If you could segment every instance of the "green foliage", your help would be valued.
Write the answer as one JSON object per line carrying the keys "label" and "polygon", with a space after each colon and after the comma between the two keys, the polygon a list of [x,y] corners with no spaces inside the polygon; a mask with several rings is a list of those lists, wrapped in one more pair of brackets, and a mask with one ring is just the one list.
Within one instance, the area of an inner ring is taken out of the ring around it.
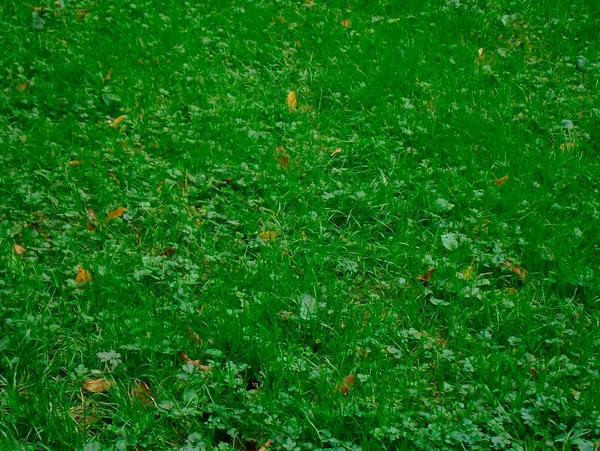
{"label": "green foliage", "polygon": [[[0,381],[0,443],[3,449],[166,449],[195,450],[258,449],[270,440],[272,450],[499,449],[593,449],[600,439],[599,215],[600,113],[598,105],[600,15],[594,2],[576,1],[276,1],[138,2],[42,0],[37,6],[6,0],[0,6]],[[100,378],[108,380],[107,390],[89,391],[83,382]],[[295,91],[298,105],[291,111],[285,97]],[[79,269],[89,271],[92,280],[76,279]]]}

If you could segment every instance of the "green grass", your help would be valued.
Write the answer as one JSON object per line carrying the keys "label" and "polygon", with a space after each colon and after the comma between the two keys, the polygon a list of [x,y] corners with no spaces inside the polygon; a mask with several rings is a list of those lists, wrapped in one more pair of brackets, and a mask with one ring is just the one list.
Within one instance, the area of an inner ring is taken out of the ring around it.
{"label": "green grass", "polygon": [[[27,3],[3,0],[0,11],[0,449],[41,450],[257,450],[266,443],[280,450],[525,449],[592,450],[600,442],[600,47],[600,8],[588,0],[443,0],[314,0],[169,2],[100,0]],[[180,352],[213,368],[209,371],[181,361]],[[103,378],[112,385],[90,392],[90,381]],[[92,281],[75,282],[79,267],[91,273]],[[295,110],[285,103],[290,90],[298,96]],[[117,207],[127,208],[120,217],[107,218]],[[418,278],[435,268],[429,282]],[[351,374],[356,384],[343,385]]]}

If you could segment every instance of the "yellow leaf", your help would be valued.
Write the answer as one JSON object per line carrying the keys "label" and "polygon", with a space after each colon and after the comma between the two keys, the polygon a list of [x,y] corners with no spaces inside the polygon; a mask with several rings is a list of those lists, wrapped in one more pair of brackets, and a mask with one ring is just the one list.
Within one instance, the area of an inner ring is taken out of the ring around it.
{"label": "yellow leaf", "polygon": [[473,266],[468,266],[468,267],[459,273],[458,274],[459,278],[463,279],[464,280],[471,280],[475,272],[475,267]]}
{"label": "yellow leaf", "polygon": [[26,251],[26,249],[24,247],[17,244],[14,244],[13,247],[13,252],[17,255],[23,255]]}
{"label": "yellow leaf", "polygon": [[500,179],[495,180],[494,183],[496,186],[500,186],[504,184],[509,179],[509,175],[507,173],[505,176]]}
{"label": "yellow leaf", "polygon": [[90,282],[92,279],[91,273],[89,271],[80,267],[79,266],[77,275],[75,279],[76,282]]}
{"label": "yellow leaf", "polygon": [[341,147],[337,147],[330,155],[332,157],[342,152],[342,148]]}
{"label": "yellow leaf", "polygon": [[72,166],[83,164],[85,162],[82,160],[71,160],[73,161],[69,161],[68,164]]}
{"label": "yellow leaf", "polygon": [[114,210],[108,213],[107,218],[107,220],[109,220],[122,216],[123,214],[127,209],[122,207],[119,207]]}
{"label": "yellow leaf", "polygon": [[88,391],[95,393],[100,393],[108,391],[114,383],[111,382],[103,378],[99,378],[97,379],[88,379],[83,382],[83,388]]}
{"label": "yellow leaf", "polygon": [[113,128],[117,128],[119,123],[123,121],[126,117],[126,115],[121,115],[113,120],[109,121],[109,125]]}
{"label": "yellow leaf", "polygon": [[259,235],[263,240],[267,241],[271,241],[275,239],[278,235],[278,233],[274,231],[264,231],[259,234]]}
{"label": "yellow leaf", "polygon": [[292,91],[287,95],[286,102],[289,107],[290,111],[294,110],[296,108],[297,104],[297,98],[295,92]]}

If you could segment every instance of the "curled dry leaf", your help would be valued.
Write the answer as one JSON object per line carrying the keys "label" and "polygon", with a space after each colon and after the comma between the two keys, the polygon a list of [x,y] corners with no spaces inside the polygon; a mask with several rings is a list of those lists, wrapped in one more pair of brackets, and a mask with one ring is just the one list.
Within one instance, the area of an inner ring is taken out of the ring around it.
{"label": "curled dry leaf", "polygon": [[[109,71],[107,74],[103,79],[103,83],[107,82],[112,76],[113,72],[113,70],[111,67]],[[84,14],[84,16],[82,18],[86,16]]]}
{"label": "curled dry leaf", "polygon": [[509,176],[507,173],[505,176],[501,178],[494,181],[494,183],[496,186],[500,186],[507,182],[508,178],[509,180]]}
{"label": "curled dry leaf", "polygon": [[131,397],[138,400],[142,405],[147,405],[155,403],[155,396],[153,392],[150,388],[147,383],[141,380],[137,380],[134,385],[131,391]]}
{"label": "curled dry leaf", "polygon": [[287,95],[286,102],[289,107],[290,111],[294,110],[296,108],[297,104],[297,98],[295,92],[292,91]]}
{"label": "curled dry leaf", "polygon": [[194,360],[190,359],[188,355],[184,352],[180,352],[179,354],[179,358],[181,359],[184,364],[191,364],[197,367],[198,367],[199,370],[204,371],[211,371],[212,367],[210,366],[202,365],[200,360]]}
{"label": "curled dry leaf", "polygon": [[13,246],[13,252],[17,255],[23,255],[26,251],[26,249],[22,246],[18,244],[15,243]]}
{"label": "curled dry leaf", "polygon": [[89,282],[93,279],[92,278],[90,271],[86,270],[81,267],[78,267],[78,272],[75,278],[75,281],[79,283],[84,283]]}
{"label": "curled dry leaf", "polygon": [[431,280],[435,271],[435,268],[430,268],[426,273],[419,275],[418,280],[426,287],[428,282]]}
{"label": "curled dry leaf", "polygon": [[122,216],[125,211],[127,211],[127,209],[122,207],[119,207],[115,209],[108,213],[107,218],[107,220],[109,220]]}
{"label": "curled dry leaf", "polygon": [[28,86],[28,82],[22,82],[21,84],[17,85],[16,89],[20,92],[25,90]]}
{"label": "curled dry leaf", "polygon": [[338,385],[338,389],[342,394],[347,395],[349,394],[350,390],[354,387],[356,383],[356,379],[354,375],[350,374],[344,378],[342,384]]}
{"label": "curled dry leaf", "polygon": [[525,280],[528,274],[527,270],[507,261],[504,261],[503,264],[505,267],[509,268],[509,270],[517,275],[521,280]]}
{"label": "curled dry leaf", "polygon": [[83,382],[83,388],[88,391],[95,393],[100,393],[108,391],[114,383],[109,381],[104,378],[98,378],[96,379],[88,379]]}

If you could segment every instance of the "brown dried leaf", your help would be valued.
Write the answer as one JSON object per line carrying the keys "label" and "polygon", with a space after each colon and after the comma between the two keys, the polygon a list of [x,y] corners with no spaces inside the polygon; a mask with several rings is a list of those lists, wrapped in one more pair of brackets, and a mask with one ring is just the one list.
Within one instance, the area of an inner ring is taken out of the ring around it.
{"label": "brown dried leaf", "polygon": [[143,405],[154,404],[155,400],[155,395],[146,382],[141,380],[137,380],[133,387],[131,391],[131,397],[138,400]]}
{"label": "brown dried leaf", "polygon": [[356,383],[356,379],[354,375],[350,374],[344,378],[342,384],[338,385],[338,389],[342,394],[347,395],[353,387],[354,387]]}
{"label": "brown dried leaf", "polygon": [[204,371],[212,371],[212,367],[208,366],[202,365],[200,360],[194,360],[190,359],[188,355],[184,352],[179,352],[179,357],[185,365],[186,364],[191,364],[199,368],[199,370]]}
{"label": "brown dried leaf", "polygon": [[507,173],[505,176],[501,178],[494,181],[494,183],[496,186],[500,186],[507,182],[508,178],[509,180],[509,176]]}
{"label": "brown dried leaf", "polygon": [[114,383],[109,381],[104,378],[99,378],[97,379],[88,379],[83,382],[83,388],[88,391],[95,393],[102,393],[108,391]]}
{"label": "brown dried leaf", "polygon": [[343,19],[340,23],[341,26],[345,28],[348,28],[352,26],[352,24],[350,20],[348,19]]}
{"label": "brown dried leaf", "polygon": [[86,270],[81,267],[78,267],[78,272],[75,278],[75,281],[79,283],[84,283],[89,282],[93,279],[92,278],[90,271]]}
{"label": "brown dried leaf", "polygon": [[[113,69],[111,67],[109,71],[107,74],[102,80],[103,83],[107,82],[111,78],[113,73]],[[86,15],[82,16],[85,17],[85,16]]]}
{"label": "brown dried leaf", "polygon": [[278,235],[278,233],[274,231],[264,231],[259,234],[259,235],[263,240],[267,241],[271,241],[275,239]]}
{"label": "brown dried leaf", "polygon": [[290,111],[294,110],[296,108],[297,104],[297,98],[295,92],[292,91],[287,95],[286,102],[289,107]]}
{"label": "brown dried leaf", "polygon": [[21,84],[17,85],[16,89],[20,92],[24,91],[28,86],[28,82],[22,82]]}
{"label": "brown dried leaf", "polygon": [[108,213],[107,218],[107,220],[110,220],[119,217],[121,217],[126,210],[127,212],[127,209],[122,207],[119,207],[114,210]]}
{"label": "brown dried leaf", "polygon": [[525,280],[528,274],[527,270],[507,261],[504,261],[503,264],[505,266],[512,272],[516,274],[521,280]]}
{"label": "brown dried leaf", "polygon": [[172,256],[174,254],[175,250],[173,247],[169,247],[164,251],[159,254],[159,255],[167,257],[167,258]]}
{"label": "brown dried leaf", "polygon": [[[86,8],[82,8],[84,9],[77,9],[76,11],[76,15],[77,19],[81,20],[85,18],[89,13],[89,10]],[[110,73],[108,74],[112,74],[112,72],[108,72]],[[112,69],[110,70],[112,71]]]}
{"label": "brown dried leaf", "polygon": [[435,273],[435,268],[430,268],[426,273],[419,275],[418,280],[425,286],[427,286],[427,284],[432,278],[434,271]]}
{"label": "brown dried leaf", "polygon": [[18,244],[15,243],[13,246],[13,252],[17,255],[23,255],[26,251],[26,249],[22,246]]}

